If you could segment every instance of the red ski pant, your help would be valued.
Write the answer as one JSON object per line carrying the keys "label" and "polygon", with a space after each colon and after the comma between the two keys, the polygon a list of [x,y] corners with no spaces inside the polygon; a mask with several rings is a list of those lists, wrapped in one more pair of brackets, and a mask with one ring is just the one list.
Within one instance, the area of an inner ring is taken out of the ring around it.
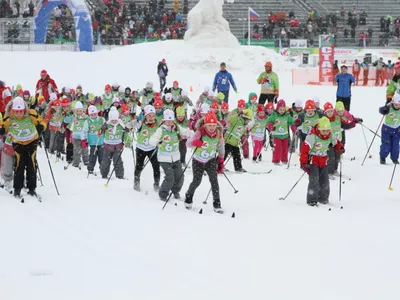
{"label": "red ski pant", "polygon": [[277,138],[274,138],[274,146],[273,157],[272,162],[275,163],[284,162],[288,162],[288,138],[281,139]]}
{"label": "red ski pant", "polygon": [[254,145],[253,150],[253,157],[258,157],[262,149],[263,145],[263,141],[261,140],[253,140]]}
{"label": "red ski pant", "polygon": [[247,134],[243,135],[242,134],[241,141],[243,154],[244,158],[249,158],[249,145],[248,141],[249,135]]}

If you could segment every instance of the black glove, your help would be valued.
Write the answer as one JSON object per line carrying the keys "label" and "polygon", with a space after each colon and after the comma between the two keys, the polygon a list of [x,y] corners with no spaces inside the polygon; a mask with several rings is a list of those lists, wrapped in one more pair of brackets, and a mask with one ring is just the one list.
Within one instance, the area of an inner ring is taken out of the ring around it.
{"label": "black glove", "polygon": [[43,125],[39,123],[39,124],[36,125],[37,133],[38,131],[39,136],[41,136],[41,134],[42,134],[44,130],[44,126]]}

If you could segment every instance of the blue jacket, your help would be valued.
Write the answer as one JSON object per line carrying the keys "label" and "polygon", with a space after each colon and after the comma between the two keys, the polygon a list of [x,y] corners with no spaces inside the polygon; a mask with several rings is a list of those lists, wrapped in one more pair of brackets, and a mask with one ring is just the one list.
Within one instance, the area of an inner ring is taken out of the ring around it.
{"label": "blue jacket", "polygon": [[213,90],[214,93],[217,88],[218,88],[218,92],[228,92],[230,88],[230,83],[235,91],[237,91],[237,89],[235,83],[231,74],[227,71],[219,71],[215,76],[212,90]]}
{"label": "blue jacket", "polygon": [[348,73],[344,74],[339,73],[341,74],[336,75],[334,79],[334,82],[338,83],[337,94],[336,92],[337,97],[351,97],[351,84],[354,83],[355,83],[355,79],[353,75]]}

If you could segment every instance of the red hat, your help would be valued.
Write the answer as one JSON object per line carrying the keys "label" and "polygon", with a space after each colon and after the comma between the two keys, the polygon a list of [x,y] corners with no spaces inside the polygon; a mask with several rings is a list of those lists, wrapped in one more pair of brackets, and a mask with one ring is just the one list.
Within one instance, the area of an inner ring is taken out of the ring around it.
{"label": "red hat", "polygon": [[270,67],[272,70],[272,63],[269,61],[268,61],[265,63],[265,67]]}
{"label": "red hat", "polygon": [[52,106],[55,107],[61,107],[62,104],[60,100],[56,99],[58,100],[54,100],[52,103]]}
{"label": "red hat", "polygon": [[154,94],[154,98],[161,98],[160,92],[155,92]]}
{"label": "red hat", "polygon": [[276,106],[277,109],[281,107],[285,107],[286,109],[286,104],[284,100],[282,99],[278,101],[277,104],[277,108]]}
{"label": "red hat", "polygon": [[204,124],[217,124],[217,118],[215,113],[211,111],[207,113],[204,118]]}
{"label": "red hat", "polygon": [[41,78],[43,76],[47,76],[47,74],[48,74],[46,70],[42,70],[40,73]]}
{"label": "red hat", "polygon": [[105,91],[111,91],[112,89],[111,85],[107,84],[105,87]]}
{"label": "red hat", "polygon": [[241,108],[245,108],[246,106],[246,102],[242,99],[241,98],[238,102],[238,106],[236,107]]}
{"label": "red hat", "polygon": [[166,61],[164,57],[162,60],[162,63],[165,63]]}
{"label": "red hat", "polygon": [[70,89],[70,94],[73,95],[75,94],[75,89],[70,88],[72,89]]}
{"label": "red hat", "polygon": [[265,109],[263,104],[258,104],[257,108],[257,112],[265,112]]}
{"label": "red hat", "polygon": [[329,102],[328,102],[324,104],[324,112],[325,112],[329,110],[334,110],[334,109],[333,105]]}
{"label": "red hat", "polygon": [[157,99],[156,101],[155,99],[154,106],[156,108],[162,108],[163,107],[163,103],[161,99]]}
{"label": "red hat", "polygon": [[314,109],[315,109],[315,105],[314,101],[310,99],[311,100],[307,100],[305,103],[305,110]]}
{"label": "red hat", "polygon": [[24,90],[20,89],[17,91],[18,96],[19,96],[23,97],[24,93]]}
{"label": "red hat", "polygon": [[228,103],[224,102],[223,102],[221,106],[221,109],[224,110],[228,110],[229,108],[229,107]]}
{"label": "red hat", "polygon": [[274,105],[273,102],[269,102],[267,103],[265,108],[268,109],[274,109]]}
{"label": "red hat", "polygon": [[121,113],[123,114],[129,111],[130,111],[130,109],[128,105],[127,104],[123,104],[121,107]]}
{"label": "red hat", "polygon": [[211,105],[211,108],[214,109],[219,109],[219,106],[217,102],[213,102]]}
{"label": "red hat", "polygon": [[61,101],[62,108],[63,107],[68,107],[70,105],[70,101],[67,97],[63,97]]}
{"label": "red hat", "polygon": [[173,86],[179,86],[178,80],[177,82],[176,79],[173,83]]}

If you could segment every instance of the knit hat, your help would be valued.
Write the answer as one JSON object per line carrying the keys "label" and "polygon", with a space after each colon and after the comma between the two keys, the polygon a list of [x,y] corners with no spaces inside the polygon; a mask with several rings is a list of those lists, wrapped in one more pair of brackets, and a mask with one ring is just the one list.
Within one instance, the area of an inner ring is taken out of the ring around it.
{"label": "knit hat", "polygon": [[111,85],[107,84],[105,87],[105,91],[111,91],[112,89]]}
{"label": "knit hat", "polygon": [[314,101],[310,99],[309,101],[308,99],[305,103],[305,110],[315,109],[315,105]]}
{"label": "knit hat", "polygon": [[119,118],[119,114],[118,110],[114,107],[111,107],[110,111],[108,116],[110,121],[114,120],[118,120]]}
{"label": "knit hat", "polygon": [[162,108],[163,107],[163,103],[161,99],[159,99],[154,102],[154,107],[157,108]]}
{"label": "knit hat", "polygon": [[285,107],[286,109],[286,104],[284,100],[282,99],[278,101],[277,104],[276,109],[279,109],[281,107]]}
{"label": "knit hat", "polygon": [[123,104],[121,107],[121,112],[122,114],[126,113],[130,111],[130,107],[126,104]]}
{"label": "knit hat", "polygon": [[334,109],[333,105],[329,102],[328,102],[324,104],[324,112],[325,112],[329,110],[334,110]]}
{"label": "knit hat", "polygon": [[248,96],[249,101],[254,100],[258,100],[257,94],[253,92],[249,94],[249,98]]}
{"label": "knit hat", "polygon": [[186,114],[186,113],[183,107],[181,106],[179,107],[177,107],[176,110],[176,116],[178,117],[185,116]]}
{"label": "knit hat", "polygon": [[296,108],[302,108],[303,106],[303,102],[300,100],[296,100],[294,106]]}
{"label": "knit hat", "polygon": [[210,107],[209,104],[205,103],[204,102],[201,106],[200,110],[200,114],[205,114],[209,112],[210,111]]}
{"label": "knit hat", "polygon": [[336,103],[335,110],[338,111],[344,111],[345,109],[343,102],[339,101]]}
{"label": "knit hat", "polygon": [[144,108],[144,115],[147,116],[149,114],[155,114],[155,108],[151,105],[146,105]]}
{"label": "knit hat", "polygon": [[258,104],[257,108],[257,112],[265,112],[265,109],[263,104]]}
{"label": "knit hat", "polygon": [[250,109],[245,109],[243,112],[243,113],[242,117],[246,119],[252,120],[253,118],[253,110],[249,108]]}
{"label": "knit hat", "polygon": [[64,96],[61,100],[62,107],[68,107],[70,104],[70,100],[66,97]]}
{"label": "knit hat", "polygon": [[61,108],[61,101],[57,99],[58,100],[54,100],[52,103],[52,107],[56,109]]}
{"label": "knit hat", "polygon": [[211,109],[219,109],[219,106],[217,102],[213,102],[211,105]]}
{"label": "knit hat", "polygon": [[115,80],[112,85],[113,88],[118,88],[119,86],[119,85]]}
{"label": "knit hat", "polygon": [[53,101],[57,99],[57,95],[55,93],[51,93],[50,95],[50,99],[49,97],[50,101]]}
{"label": "knit hat", "polygon": [[209,111],[211,112],[208,112],[204,118],[204,123],[205,125],[210,124],[217,124],[217,118],[215,114],[216,113]]}
{"label": "knit hat", "polygon": [[42,77],[48,75],[48,74],[46,70],[42,70],[40,73],[41,78]]}
{"label": "knit hat", "polygon": [[173,80],[173,87],[178,87],[179,86],[179,82],[175,80],[174,82]]}
{"label": "knit hat", "polygon": [[221,92],[220,91],[217,95],[217,99],[221,101],[223,101],[225,99],[225,95]]}
{"label": "knit hat", "polygon": [[237,108],[245,108],[246,106],[246,102],[242,99],[241,98],[238,102]]}
{"label": "knit hat", "polygon": [[396,93],[393,97],[392,99],[392,103],[395,104],[400,104],[400,94]]}
{"label": "knit hat", "polygon": [[265,63],[265,67],[270,67],[272,70],[272,63],[269,61],[268,61]]}
{"label": "knit hat", "polygon": [[165,93],[165,99],[168,103],[172,101],[173,97],[171,93],[167,93],[166,95]]}
{"label": "knit hat", "polygon": [[221,109],[224,110],[228,110],[229,108],[229,104],[225,102],[223,102],[221,106]]}
{"label": "knit hat", "polygon": [[94,101],[96,97],[93,93],[89,93],[87,97],[89,101]]}
{"label": "knit hat", "polygon": [[24,110],[25,108],[25,104],[23,98],[19,97],[17,97],[12,100],[12,110]]}
{"label": "knit hat", "polygon": [[112,101],[112,104],[116,103],[120,104],[120,101],[118,97],[114,97]]}
{"label": "knit hat", "polygon": [[273,102],[268,102],[266,105],[266,109],[274,109],[274,105]]}
{"label": "knit hat", "polygon": [[81,102],[79,101],[78,100],[75,104],[74,109],[83,109],[83,106]]}
{"label": "knit hat", "polygon": [[327,117],[323,117],[319,119],[318,126],[320,130],[331,130],[331,123]]}
{"label": "knit hat", "polygon": [[90,105],[88,108],[88,112],[89,114],[93,114],[98,113],[97,107],[93,105]]}
{"label": "knit hat", "polygon": [[175,119],[174,112],[172,110],[168,109],[166,109],[163,114],[163,119],[161,120],[166,121],[173,121]]}

